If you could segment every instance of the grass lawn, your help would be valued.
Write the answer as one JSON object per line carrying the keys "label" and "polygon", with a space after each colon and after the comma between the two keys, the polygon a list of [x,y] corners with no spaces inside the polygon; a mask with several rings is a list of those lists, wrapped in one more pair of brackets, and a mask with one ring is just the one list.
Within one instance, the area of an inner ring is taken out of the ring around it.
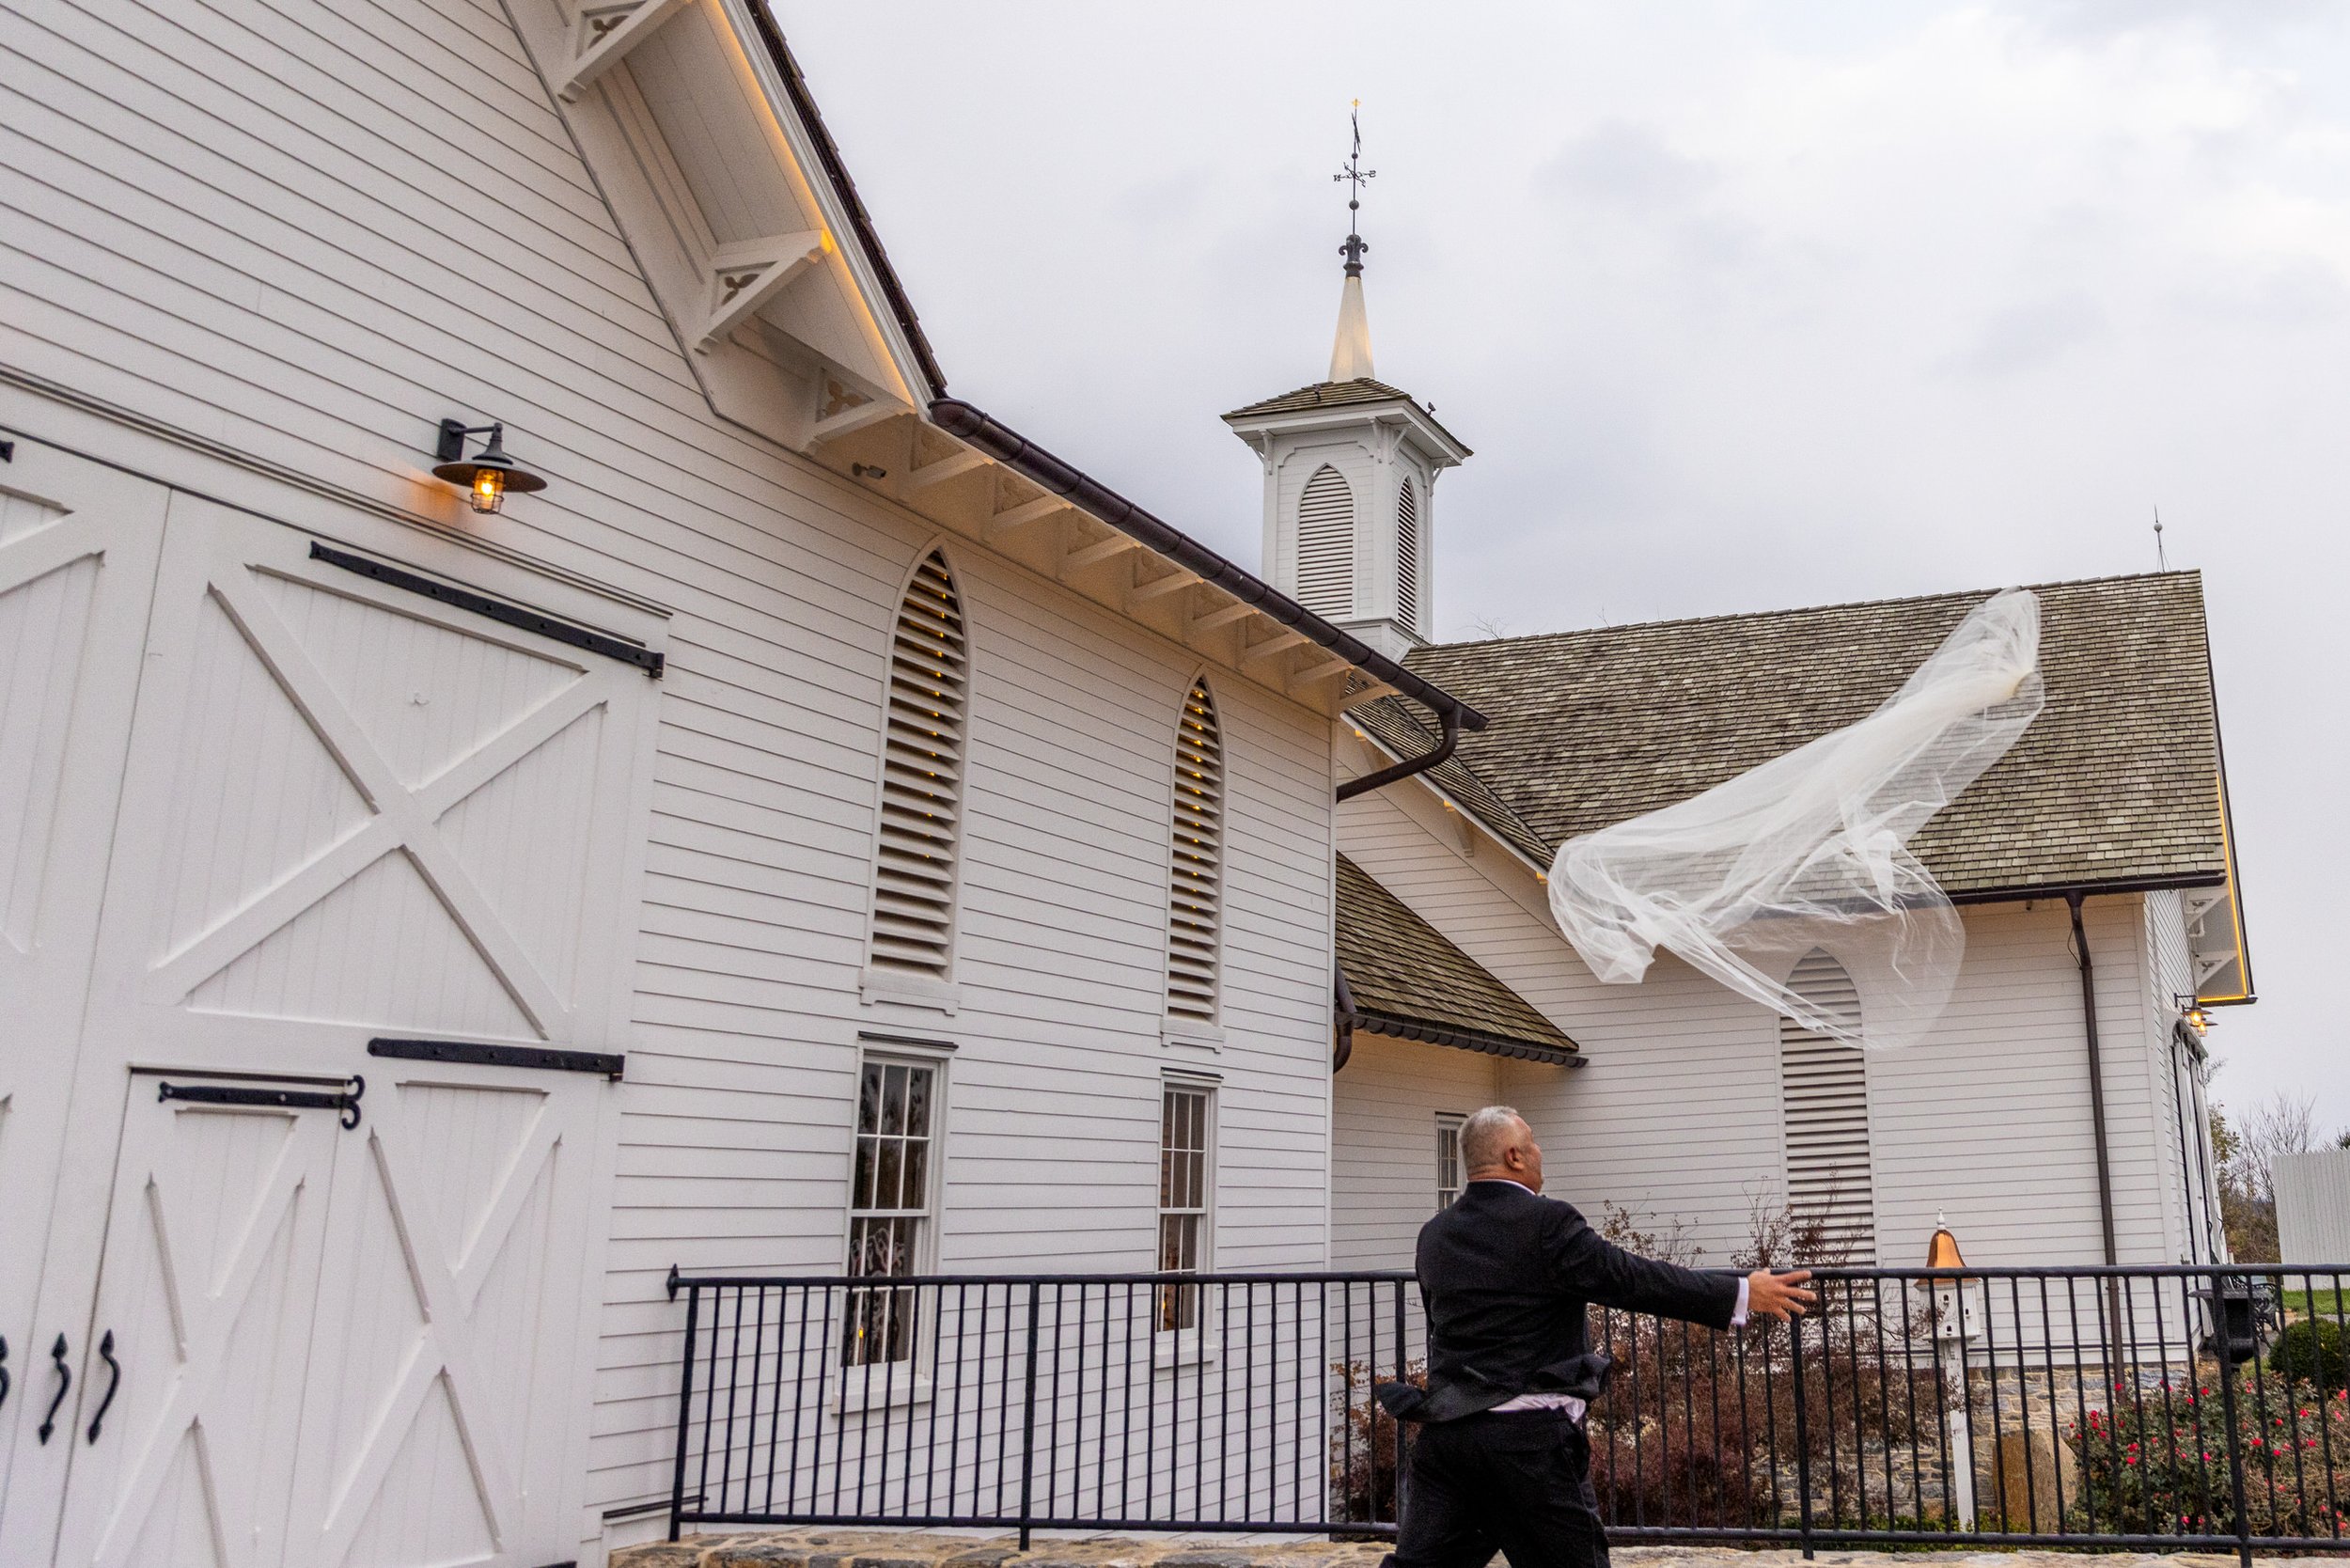
{"label": "grass lawn", "polygon": [[2311,1291],[2285,1291],[2280,1294],[2281,1304],[2287,1313],[2293,1316],[2321,1315],[2330,1319],[2350,1320],[2350,1290],[2337,1289],[2321,1289]]}

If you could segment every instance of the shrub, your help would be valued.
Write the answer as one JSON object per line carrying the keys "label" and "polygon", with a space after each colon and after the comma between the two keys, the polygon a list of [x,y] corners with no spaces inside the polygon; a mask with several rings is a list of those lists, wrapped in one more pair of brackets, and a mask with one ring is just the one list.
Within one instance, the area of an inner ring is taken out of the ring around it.
{"label": "shrub", "polygon": [[[2068,1424],[2065,1439],[2079,1461],[2086,1528],[2102,1533],[2236,1534],[2238,1528],[2229,1446],[2228,1390],[2212,1384],[2115,1385],[2113,1408]],[[2264,1375],[2248,1366],[2235,1373],[2233,1431],[2242,1462],[2248,1531],[2260,1536],[2333,1536],[2342,1522],[2336,1500],[2350,1487],[2350,1395]]]}
{"label": "shrub", "polygon": [[2268,1357],[2269,1372],[2287,1381],[2305,1381],[2323,1392],[2350,1388],[2350,1348],[2346,1348],[2340,1324],[2324,1319],[2312,1319],[2290,1325],[2280,1333]]}
{"label": "shrub", "polygon": [[[1328,1477],[1331,1518],[1347,1522],[1397,1521],[1400,1424],[1376,1403],[1374,1392],[1377,1383],[1394,1380],[1392,1372],[1379,1372],[1359,1361],[1334,1364],[1331,1370],[1340,1377],[1339,1420],[1329,1435]],[[1415,1358],[1406,1365],[1402,1380],[1418,1387],[1426,1387],[1425,1362]]]}

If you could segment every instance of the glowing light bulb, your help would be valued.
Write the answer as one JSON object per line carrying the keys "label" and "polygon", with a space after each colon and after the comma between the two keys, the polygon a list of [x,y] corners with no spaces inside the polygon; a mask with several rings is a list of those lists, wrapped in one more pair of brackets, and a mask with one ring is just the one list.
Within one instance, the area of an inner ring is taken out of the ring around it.
{"label": "glowing light bulb", "polygon": [[494,513],[500,510],[507,488],[505,474],[497,469],[483,467],[477,471],[468,496],[472,510],[479,513]]}

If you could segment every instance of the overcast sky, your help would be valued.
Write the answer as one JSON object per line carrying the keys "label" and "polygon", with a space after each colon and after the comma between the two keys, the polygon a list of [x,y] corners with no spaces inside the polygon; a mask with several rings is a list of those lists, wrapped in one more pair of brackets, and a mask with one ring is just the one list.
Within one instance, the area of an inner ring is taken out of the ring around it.
{"label": "overcast sky", "polygon": [[1260,559],[1260,470],[1217,413],[1324,377],[1338,302],[1346,104],[1363,101],[1370,314],[1379,375],[1424,399],[1478,454],[1437,489],[1436,617],[1446,640],[2152,570],[2158,505],[2171,564],[2203,570],[2261,1004],[2220,1015],[2221,1099],[2245,1106],[2280,1086],[2315,1092],[2326,1127],[2348,1123],[2350,702],[2350,8],[2316,0],[2146,0],[1966,7],[1889,1],[1743,4],[992,6],[777,1],[776,9],[956,391],[1247,565]]}

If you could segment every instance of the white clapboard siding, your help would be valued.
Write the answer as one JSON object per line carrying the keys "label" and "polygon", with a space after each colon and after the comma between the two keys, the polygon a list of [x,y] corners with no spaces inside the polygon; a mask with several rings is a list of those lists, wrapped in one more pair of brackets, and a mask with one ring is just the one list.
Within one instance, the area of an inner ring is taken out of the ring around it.
{"label": "white clapboard siding", "polygon": [[871,938],[874,964],[942,977],[949,970],[956,858],[967,709],[967,653],[960,599],[943,556],[932,550],[918,564],[898,614],[892,638]]}
{"label": "white clapboard siding", "polygon": [[1354,1269],[1409,1268],[1419,1227],[1435,1212],[1437,1118],[1441,1115],[1463,1116],[1500,1100],[1500,1058],[1475,1052],[1409,1042],[1357,1029],[1347,1063],[1333,1081],[1332,1215],[1332,1267]]}
{"label": "white clapboard siding", "polygon": [[1397,502],[1397,619],[1407,628],[1418,626],[1420,541],[1418,491],[1414,482],[1407,475],[1402,482]]}
{"label": "white clapboard siding", "polygon": [[1345,619],[1355,612],[1355,507],[1352,488],[1338,468],[1324,464],[1310,477],[1300,497],[1298,518],[1298,601],[1320,615]]}
{"label": "white clapboard siding", "polygon": [[[901,588],[930,541],[923,529],[852,484],[714,417],[502,9],[459,0],[304,0],[290,8],[43,7],[0,36],[0,361],[330,484],[427,509],[500,546],[664,604],[672,611],[633,965],[634,1015],[612,1184],[582,1560],[599,1560],[602,1513],[665,1494],[682,1309],[662,1288],[668,1268],[834,1270],[841,1265],[857,1031],[870,1027],[953,1039],[939,1264],[951,1268],[1147,1266],[1166,994],[1168,723],[1198,670],[1195,656],[1020,569],[974,552],[954,558],[969,666],[954,906],[956,1012],[859,1002],[871,926],[883,729]],[[1247,682],[1216,690],[1224,768],[1220,1023],[1247,1049],[1195,1055],[1218,1072],[1216,1259],[1228,1267],[1310,1267],[1325,1258],[1331,779],[1326,722]],[[435,420],[502,417],[509,449],[554,483],[493,518],[471,518],[425,476]],[[86,424],[93,445],[267,512],[315,508],[235,469]],[[0,418],[34,430],[67,417],[33,395],[0,385]],[[1097,1181],[1081,1215],[1067,1203],[1066,1168],[1083,1159]]]}
{"label": "white clapboard siding", "polygon": [[[1811,1030],[1782,1015],[1777,1022],[1780,1046],[1787,1184],[1791,1212],[1800,1225],[1817,1230],[1824,1260],[1862,1266],[1876,1262],[1866,1054],[1860,1047]],[[1860,1000],[1849,974],[1833,958],[1816,949],[1799,962],[1787,981],[1790,988],[1825,1014],[1851,1027],[1860,1023]]]}
{"label": "white clapboard siding", "polygon": [[1192,685],[1178,722],[1174,773],[1168,927],[1168,1012],[1204,1022],[1216,1016],[1223,861],[1222,852],[1224,773],[1220,730],[1212,696],[1203,680]]}

